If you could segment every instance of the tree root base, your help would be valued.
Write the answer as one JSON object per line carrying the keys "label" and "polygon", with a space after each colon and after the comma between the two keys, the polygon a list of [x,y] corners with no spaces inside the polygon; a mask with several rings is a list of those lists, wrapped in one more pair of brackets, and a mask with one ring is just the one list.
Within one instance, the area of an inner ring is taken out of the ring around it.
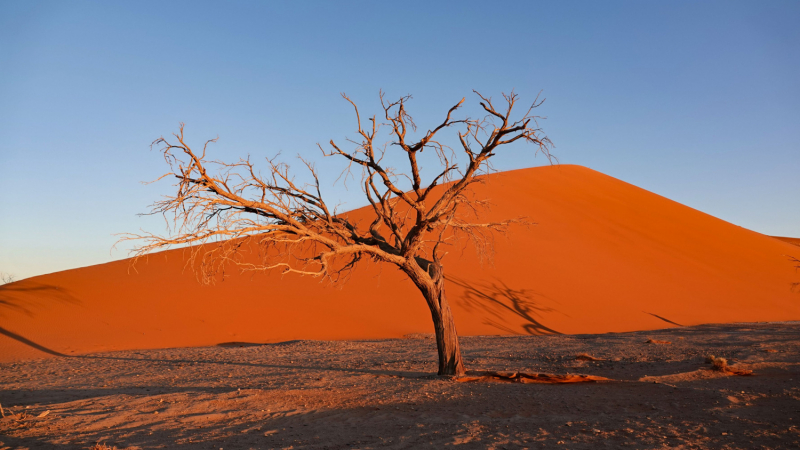
{"label": "tree root base", "polygon": [[717,371],[727,375],[734,376],[753,376],[754,374],[752,370],[744,369],[739,369],[727,366],[720,368],[712,368],[707,370]]}
{"label": "tree root base", "polygon": [[452,378],[457,382],[506,382],[532,384],[557,384],[578,383],[591,382],[614,381],[604,377],[588,375],[562,375],[531,373],[511,372],[468,372],[466,375]]}

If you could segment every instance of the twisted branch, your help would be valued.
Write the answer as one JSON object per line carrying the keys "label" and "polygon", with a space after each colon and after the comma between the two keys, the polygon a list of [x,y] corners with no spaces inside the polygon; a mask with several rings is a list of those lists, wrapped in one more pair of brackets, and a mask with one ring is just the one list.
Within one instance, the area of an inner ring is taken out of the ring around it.
{"label": "twisted branch", "polygon": [[[312,162],[300,159],[314,182],[301,185],[295,182],[288,165],[274,158],[266,160],[266,176],[262,175],[248,158],[231,163],[206,159],[208,146],[217,139],[206,141],[200,152],[195,152],[185,141],[183,123],[171,139],[160,137],[151,144],[161,151],[171,170],[158,179],[176,179],[176,193],[152,204],[150,214],[160,214],[167,220],[169,233],[166,237],[147,232],[123,235],[121,241],[133,240],[144,243],[133,251],[137,257],[176,246],[187,246],[191,254],[187,264],[198,263],[201,280],[209,282],[230,263],[246,271],[278,271],[337,280],[348,274],[363,259],[392,263],[406,271],[427,272],[431,260],[439,262],[444,254],[442,245],[450,245],[464,237],[475,243],[481,258],[491,253],[493,234],[506,232],[510,224],[527,223],[523,218],[491,223],[479,223],[466,216],[478,217],[477,210],[486,206],[486,202],[469,199],[464,195],[469,186],[490,170],[489,161],[500,147],[521,140],[532,144],[552,162],[551,143],[542,133],[533,110],[542,104],[537,98],[521,118],[511,118],[518,98],[516,93],[503,94],[505,106],[498,110],[490,99],[475,91],[487,116],[481,119],[453,118],[466,100],[461,100],[448,110],[443,120],[416,139],[412,136],[418,128],[405,108],[411,95],[388,103],[381,91],[382,124],[376,116],[368,118],[369,126],[364,128],[357,105],[346,94],[341,95],[353,108],[356,117],[358,140],[348,140],[354,148],[346,150],[331,139],[328,150],[318,145],[324,156],[337,156],[346,160],[345,181],[354,167],[362,170],[361,187],[375,216],[367,228],[351,222],[346,216],[336,214],[323,199],[316,170]],[[438,155],[442,167],[426,185],[423,181],[417,155],[429,147]],[[439,132],[454,127],[467,161],[461,170],[454,154],[437,139]],[[406,153],[408,166],[405,172],[382,163],[388,148],[396,148]],[[240,257],[243,248],[252,244],[259,248],[258,263],[249,262]],[[382,127],[389,127],[390,145],[376,147],[375,139]],[[412,187],[407,191],[400,187],[397,180],[407,175]],[[383,226],[388,229],[386,237],[381,232]]]}

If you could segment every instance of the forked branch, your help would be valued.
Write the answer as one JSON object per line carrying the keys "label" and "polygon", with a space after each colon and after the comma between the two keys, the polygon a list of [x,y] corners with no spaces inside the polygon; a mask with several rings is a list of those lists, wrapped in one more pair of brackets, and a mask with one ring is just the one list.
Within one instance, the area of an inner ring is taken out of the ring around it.
{"label": "forked branch", "polygon": [[[371,116],[365,126],[356,103],[342,93],[355,112],[358,139],[348,141],[353,148],[346,149],[331,140],[328,150],[319,145],[325,156],[340,156],[347,164],[345,171],[361,168],[361,186],[374,216],[367,227],[351,222],[348,216],[336,213],[323,199],[318,174],[312,162],[301,160],[312,182],[301,184],[296,182],[288,165],[274,159],[267,159],[263,175],[248,158],[231,163],[206,159],[211,139],[197,152],[186,143],[183,124],[171,138],[159,138],[151,145],[161,151],[171,170],[161,177],[177,180],[175,194],[153,204],[150,214],[162,214],[171,228],[167,237],[149,233],[124,235],[121,240],[135,240],[145,243],[135,249],[136,257],[175,246],[190,246],[193,263],[199,258],[203,281],[210,281],[229,262],[245,270],[276,270],[336,280],[354,268],[359,261],[366,259],[392,263],[407,272],[429,271],[426,265],[443,257],[443,247],[465,237],[477,243],[478,253],[489,254],[492,233],[504,233],[512,223],[525,223],[523,219],[484,223],[478,220],[477,210],[484,202],[470,200],[464,195],[469,186],[490,170],[489,161],[500,147],[520,140],[532,144],[552,162],[550,140],[540,132],[534,111],[541,103],[537,98],[521,117],[512,117],[519,97],[515,94],[503,95],[504,108],[498,109],[491,99],[476,92],[486,116],[480,119],[454,116],[465,103],[463,98],[449,109],[440,123],[415,137],[417,126],[406,109],[410,95],[389,103],[380,93],[381,117]],[[437,139],[439,134],[448,128],[457,128],[456,134],[467,159],[463,167],[459,166],[456,155]],[[425,184],[417,154],[432,148],[442,165]],[[384,155],[395,148],[407,155],[407,169],[401,170],[384,164]],[[256,244],[260,250],[258,262],[240,258],[241,249]],[[382,127],[389,129],[389,146],[375,142]],[[411,189],[405,189],[399,181],[407,175]],[[210,247],[196,244],[217,243]]]}

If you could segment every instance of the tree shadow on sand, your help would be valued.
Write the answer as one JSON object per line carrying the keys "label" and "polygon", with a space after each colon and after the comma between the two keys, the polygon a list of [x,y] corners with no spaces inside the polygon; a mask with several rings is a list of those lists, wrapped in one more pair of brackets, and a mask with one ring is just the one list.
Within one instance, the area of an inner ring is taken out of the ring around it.
{"label": "tree shadow on sand", "polygon": [[[800,259],[797,258],[793,256],[788,256],[789,259],[792,264],[794,264],[795,272],[797,273],[800,269]],[[794,283],[790,283],[790,290],[793,292],[800,293],[800,282],[792,282]]]}
{"label": "tree shadow on sand", "polygon": [[76,305],[81,302],[67,290],[62,287],[54,285],[41,283],[29,280],[23,280],[16,282],[0,285],[0,317],[4,316],[3,310],[19,312],[31,317],[34,316],[33,308],[45,302],[54,302],[67,303]]}
{"label": "tree shadow on sand", "polygon": [[[80,304],[79,300],[63,288],[55,285],[41,283],[29,280],[24,280],[16,282],[0,285],[0,317],[6,317],[5,312],[12,311],[31,317],[35,316],[34,309],[47,303],[66,303],[76,305]],[[68,356],[37,343],[1,326],[0,335],[5,336],[43,352],[56,356]]]}
{"label": "tree shadow on sand", "polygon": [[[448,277],[448,281],[464,289],[464,294],[456,301],[467,310],[481,312],[486,315],[484,323],[505,332],[512,334],[547,335],[553,335],[561,333],[543,324],[541,318],[543,314],[557,312],[554,308],[544,305],[542,299],[546,300],[545,296],[529,289],[513,289],[503,282],[499,280],[489,283],[469,283],[458,278]],[[522,331],[512,329],[504,318],[510,313],[526,321],[521,325]]]}
{"label": "tree shadow on sand", "polygon": [[55,356],[60,356],[64,357],[69,356],[61,353],[30,340],[18,334],[4,328],[0,326],[0,334],[15,340],[26,345],[43,352]]}
{"label": "tree shadow on sand", "polygon": [[[241,361],[228,359],[224,360],[213,360],[201,358],[150,358],[144,355],[140,357],[97,354],[88,354],[86,355],[60,355],[75,358],[80,358],[88,360],[108,360],[129,363],[156,363],[172,365],[187,365],[198,364],[210,366],[222,366],[229,367],[233,366],[268,369],[308,371],[331,372],[337,372],[361,375],[371,375],[377,377],[384,377],[417,380],[438,379],[436,373],[407,370],[375,369],[348,367],[341,367],[334,364],[326,365],[307,365],[299,363],[282,364],[263,361]],[[265,346],[273,344],[262,344]]]}

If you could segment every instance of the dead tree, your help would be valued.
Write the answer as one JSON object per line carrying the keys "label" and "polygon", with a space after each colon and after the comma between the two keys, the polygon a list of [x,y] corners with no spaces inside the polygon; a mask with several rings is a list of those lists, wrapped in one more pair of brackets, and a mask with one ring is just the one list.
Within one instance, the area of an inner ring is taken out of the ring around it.
{"label": "dead tree", "polygon": [[[153,204],[151,213],[163,214],[175,226],[166,237],[148,233],[124,236],[123,240],[142,239],[145,243],[134,250],[137,256],[179,245],[191,245],[192,260],[205,281],[211,281],[229,262],[244,270],[279,271],[340,281],[363,259],[392,264],[406,274],[424,296],[433,318],[438,351],[440,375],[459,376],[465,373],[455,325],[445,293],[443,264],[444,247],[462,238],[473,239],[479,252],[491,252],[491,234],[504,231],[519,218],[496,223],[477,223],[475,209],[484,205],[486,201],[469,199],[468,188],[490,170],[489,161],[501,147],[520,140],[532,144],[550,160],[551,143],[538,126],[533,110],[542,103],[537,98],[521,117],[511,118],[519,96],[503,94],[503,108],[497,108],[491,99],[476,93],[486,116],[479,119],[453,117],[465,99],[450,108],[442,122],[416,138],[411,138],[417,127],[405,108],[410,95],[388,103],[381,92],[382,117],[370,117],[364,124],[355,103],[342,93],[342,97],[354,107],[359,136],[348,150],[331,140],[330,147],[319,146],[324,156],[345,158],[348,172],[361,169],[361,185],[375,218],[367,225],[354,222],[329,207],[322,196],[314,164],[302,159],[314,182],[296,184],[286,164],[268,158],[264,177],[247,158],[233,163],[206,160],[208,145],[216,140],[207,141],[199,153],[185,142],[183,123],[173,139],[158,138],[152,145],[161,150],[171,169],[164,177],[177,179],[177,193]],[[417,156],[426,149],[437,153],[441,165],[428,182],[424,182]],[[383,163],[387,151],[404,152],[408,165],[404,172]],[[453,128],[461,148],[457,152],[437,140],[438,133]],[[258,245],[258,262],[241,258],[244,247]],[[374,142],[381,128],[389,128],[391,145]],[[460,169],[457,155],[463,153],[467,160]]]}
{"label": "dead tree", "polygon": [[0,272],[0,285],[4,284],[8,284],[12,283],[16,281],[16,279],[12,274],[8,273]]}

